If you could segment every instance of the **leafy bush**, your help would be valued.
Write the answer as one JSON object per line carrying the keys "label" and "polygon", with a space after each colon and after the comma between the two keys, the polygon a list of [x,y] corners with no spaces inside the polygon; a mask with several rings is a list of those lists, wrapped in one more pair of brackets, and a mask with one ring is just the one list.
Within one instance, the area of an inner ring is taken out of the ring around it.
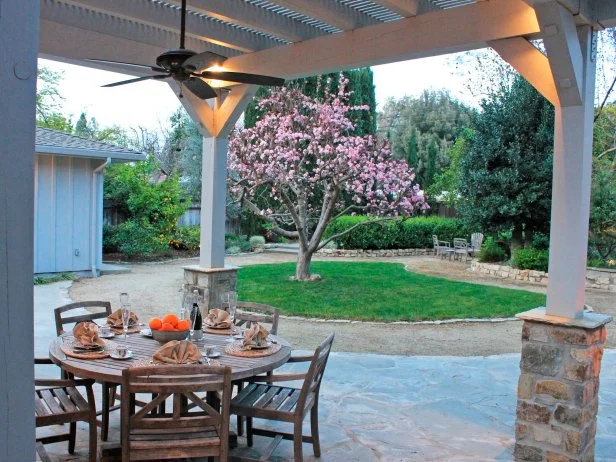
{"label": "leafy bush", "polygon": [[200,228],[197,224],[193,226],[180,226],[176,228],[172,238],[169,242],[169,245],[174,248],[180,250],[198,250],[200,247]]}
{"label": "leafy bush", "polygon": [[241,253],[242,251],[240,247],[236,245],[232,246],[231,246],[226,249],[226,253],[230,255],[235,255]]}
{"label": "leafy bush", "polygon": [[505,251],[492,237],[488,237],[481,248],[479,253],[478,258],[480,262],[501,262],[505,260],[507,256]]}
{"label": "leafy bush", "polygon": [[[452,218],[432,217],[417,217],[405,220],[396,220],[381,222],[377,222],[373,224],[363,224],[336,240],[338,247],[346,249],[364,249],[368,250],[385,249],[425,248],[433,248],[432,235],[436,234],[440,240],[452,242],[453,238],[468,238],[469,232],[462,220]],[[359,223],[364,223],[375,219],[367,216],[350,216],[346,215],[330,223],[325,233],[324,240],[344,231]]]}
{"label": "leafy bush", "polygon": [[111,225],[103,225],[103,252],[107,253],[118,252],[118,235],[119,227]]}
{"label": "leafy bush", "polygon": [[117,239],[119,251],[127,257],[144,256],[168,250],[168,238],[163,234],[159,234],[157,229],[145,221],[128,220],[118,226]]}
{"label": "leafy bush", "polygon": [[549,235],[543,234],[544,233],[535,232],[533,236],[532,243],[532,247],[535,249],[542,250],[546,250],[546,252],[549,248]]}
{"label": "leafy bush", "polygon": [[[249,241],[247,236],[243,235],[225,234],[225,248],[228,254],[233,254],[249,252],[252,250],[252,245]],[[233,252],[230,250],[233,249]]]}
{"label": "leafy bush", "polygon": [[265,244],[265,236],[255,235],[250,237],[249,242],[253,248],[258,247],[263,247]]}
{"label": "leafy bush", "polygon": [[547,250],[531,248],[522,248],[513,252],[512,259],[514,267],[520,269],[525,269],[546,272],[548,271],[548,267],[549,255]]}

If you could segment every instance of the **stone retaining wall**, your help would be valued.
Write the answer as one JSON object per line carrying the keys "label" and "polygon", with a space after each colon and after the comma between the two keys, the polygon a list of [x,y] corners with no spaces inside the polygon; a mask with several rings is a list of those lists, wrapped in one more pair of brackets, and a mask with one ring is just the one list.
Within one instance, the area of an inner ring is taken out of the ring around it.
{"label": "stone retaining wall", "polygon": [[[548,273],[531,270],[524,270],[516,269],[506,265],[491,263],[482,263],[474,259],[471,263],[471,271],[476,272],[480,274],[503,279],[510,279],[539,284],[547,286],[548,282]],[[607,290],[616,292],[616,270],[593,268],[588,268],[586,276],[586,287]]]}
{"label": "stone retaining wall", "polygon": [[352,250],[346,249],[330,249],[324,248],[317,252],[317,256],[340,257],[391,257],[414,256],[422,256],[433,255],[433,249],[397,249],[375,250],[370,250],[356,249]]}

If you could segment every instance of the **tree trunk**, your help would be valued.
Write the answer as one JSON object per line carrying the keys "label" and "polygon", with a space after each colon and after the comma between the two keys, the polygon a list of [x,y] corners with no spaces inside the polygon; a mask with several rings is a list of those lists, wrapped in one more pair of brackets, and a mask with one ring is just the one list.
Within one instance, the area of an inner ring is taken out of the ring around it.
{"label": "tree trunk", "polygon": [[510,249],[512,253],[523,246],[523,232],[521,224],[516,224],[513,229],[512,232]]}
{"label": "tree trunk", "polygon": [[524,244],[525,248],[529,248],[532,247],[534,231],[532,225],[527,224],[525,225],[524,236]]}
{"label": "tree trunk", "polygon": [[313,275],[311,272],[311,262],[314,252],[308,250],[304,248],[300,244],[300,248],[297,259],[296,266],[295,280],[300,281],[310,281],[319,280],[320,276],[316,274]]}

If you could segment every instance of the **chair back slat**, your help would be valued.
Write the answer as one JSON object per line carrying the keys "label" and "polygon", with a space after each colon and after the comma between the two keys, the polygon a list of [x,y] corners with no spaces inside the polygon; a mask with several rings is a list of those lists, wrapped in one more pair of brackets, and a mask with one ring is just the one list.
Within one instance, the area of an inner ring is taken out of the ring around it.
{"label": "chair back slat", "polygon": [[271,325],[263,327],[269,327],[269,332],[276,336],[278,327],[280,310],[274,307],[268,305],[251,302],[238,302],[237,305],[238,310],[236,313],[236,325],[250,328],[253,323],[267,324]]}
{"label": "chair back slat", "polygon": [[[178,433],[184,434],[188,433],[197,436],[201,433],[215,430],[221,442],[226,442],[228,437],[229,417],[229,404],[231,393],[231,369],[227,367],[212,367],[204,365],[162,365],[123,369],[122,380],[121,418],[122,422],[122,460],[130,460],[131,451],[138,451],[140,446],[134,444],[131,450],[131,441],[142,442],[146,436],[154,434],[171,435]],[[222,408],[220,412],[195,394],[203,391],[220,392],[222,399]],[[135,393],[153,393],[151,401],[145,403],[138,412],[135,405]],[[172,398],[172,411],[168,413],[154,413],[167,398]],[[226,460],[226,446],[220,445],[220,458]],[[173,450],[173,443],[170,439],[169,450]]]}
{"label": "chair back slat", "polygon": [[[64,305],[54,309],[54,313],[57,336],[62,334],[64,325],[85,321],[92,321],[105,318],[112,314],[111,303],[107,301],[82,301]],[[63,316],[64,313],[82,308],[89,308],[90,313],[70,316]]]}
{"label": "chair back slat", "polygon": [[473,248],[473,249],[478,250],[481,248],[483,242],[484,236],[482,233],[473,233],[471,236],[471,244]]}
{"label": "chair back slat", "polygon": [[303,384],[301,389],[301,393],[298,400],[297,409],[296,407],[297,412],[302,412],[307,399],[312,398],[317,399],[321,383],[332,346],[334,340],[335,334],[331,333],[323,343],[316,349],[310,366],[308,370]]}

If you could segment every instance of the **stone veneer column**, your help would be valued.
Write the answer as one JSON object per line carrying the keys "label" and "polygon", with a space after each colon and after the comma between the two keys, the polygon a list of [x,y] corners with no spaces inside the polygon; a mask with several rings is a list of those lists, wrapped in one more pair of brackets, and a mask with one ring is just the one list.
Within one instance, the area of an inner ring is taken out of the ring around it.
{"label": "stone veneer column", "polygon": [[605,325],[613,319],[609,316],[586,312],[582,318],[570,319],[546,315],[544,309],[536,309],[518,315],[524,322],[522,332],[521,374],[518,385],[518,401],[517,405],[515,459],[523,461],[543,461],[556,462],[593,461],[598,403],[599,376],[606,334]]}
{"label": "stone veneer column", "polygon": [[201,295],[206,294],[206,299],[204,299],[204,304],[208,309],[221,306],[222,298],[222,294],[229,291],[236,291],[237,283],[237,271],[240,267],[230,266],[226,266],[223,268],[203,268],[197,265],[192,265],[184,267],[184,281],[190,291],[197,289]]}

